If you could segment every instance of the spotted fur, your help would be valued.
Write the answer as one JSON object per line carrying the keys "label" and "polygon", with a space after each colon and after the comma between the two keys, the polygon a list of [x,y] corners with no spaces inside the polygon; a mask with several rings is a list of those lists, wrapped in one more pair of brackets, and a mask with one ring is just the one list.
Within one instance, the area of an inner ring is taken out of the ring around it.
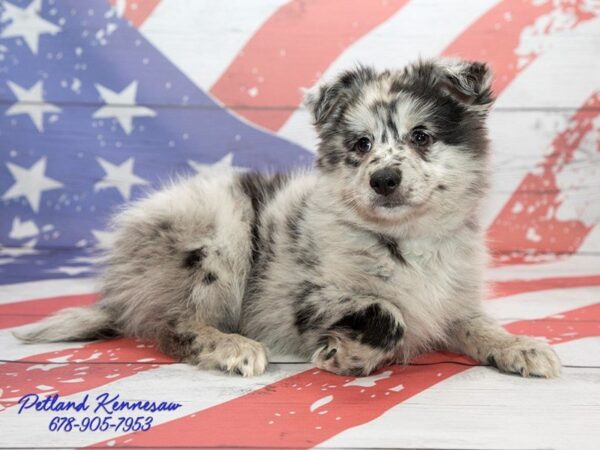
{"label": "spotted fur", "polygon": [[267,350],[313,358],[315,365],[340,374],[365,375],[392,361],[405,361],[419,353],[437,348],[462,352],[486,364],[489,360],[502,371],[549,377],[558,375],[561,365],[551,348],[537,340],[509,335],[481,310],[486,249],[477,216],[488,183],[488,143],[485,121],[492,103],[491,76],[485,64],[446,60],[417,62],[401,70],[377,71],[366,66],[352,69],[310,91],[305,99],[320,140],[314,171],[279,175],[254,174],[219,175],[183,180],[129,206],[114,219],[115,242],[108,255],[102,281],[102,300],[95,306],[64,311],[20,335],[25,341],[50,341],[107,337],[112,334],[154,339],[165,352],[196,365],[249,376],[263,372],[267,363]]}

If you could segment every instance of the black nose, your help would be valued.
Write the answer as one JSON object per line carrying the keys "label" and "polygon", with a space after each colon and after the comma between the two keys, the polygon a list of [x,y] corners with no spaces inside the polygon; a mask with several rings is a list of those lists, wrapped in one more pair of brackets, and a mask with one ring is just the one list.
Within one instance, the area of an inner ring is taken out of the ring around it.
{"label": "black nose", "polygon": [[388,168],[378,170],[371,175],[370,184],[374,191],[383,196],[387,196],[394,192],[401,182],[401,172]]}

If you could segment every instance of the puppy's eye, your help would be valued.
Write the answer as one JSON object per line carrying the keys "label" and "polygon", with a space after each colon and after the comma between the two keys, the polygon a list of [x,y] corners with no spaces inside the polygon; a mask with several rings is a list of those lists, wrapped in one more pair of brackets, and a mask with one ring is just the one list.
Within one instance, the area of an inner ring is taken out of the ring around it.
{"label": "puppy's eye", "polygon": [[369,138],[365,137],[361,138],[356,142],[355,147],[359,152],[366,153],[370,151],[372,146],[372,143]]}
{"label": "puppy's eye", "polygon": [[410,138],[412,143],[420,147],[428,146],[431,142],[431,137],[421,129],[416,129],[411,132]]}

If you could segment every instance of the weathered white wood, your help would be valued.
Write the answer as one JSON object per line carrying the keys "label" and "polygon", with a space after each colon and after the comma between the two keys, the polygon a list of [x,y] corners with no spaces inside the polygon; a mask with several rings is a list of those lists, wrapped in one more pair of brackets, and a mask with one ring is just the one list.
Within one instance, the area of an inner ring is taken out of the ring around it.
{"label": "weathered white wood", "polygon": [[[566,156],[568,150],[562,146],[554,148],[552,145],[558,135],[567,131],[574,111],[571,111],[560,116],[548,113],[535,118],[536,114],[520,113],[511,113],[499,118],[499,114],[493,115],[490,126],[493,149],[492,191],[484,209],[484,223],[491,224],[498,213],[510,198],[516,195],[521,196],[522,203],[528,204],[532,194],[541,198],[545,195],[552,195],[552,187],[546,193],[542,186],[532,190],[518,188],[526,175],[542,173],[542,165],[550,163],[550,167],[559,166],[557,180],[561,201],[554,215],[561,220],[578,220],[590,226],[600,221],[600,210],[597,206],[600,198],[600,153],[593,148],[599,128],[597,117],[594,121],[597,125],[588,132],[574,152],[572,158],[566,165],[556,164]],[[550,154],[556,155],[551,159],[547,159]],[[593,117],[591,112],[587,121]]]}
{"label": "weathered white wood", "polygon": [[245,0],[222,1],[218,0],[203,1],[193,0],[162,0],[156,9],[140,28],[140,32],[156,47],[162,52],[185,74],[202,89],[209,90],[214,83],[252,35],[268,17],[284,4],[285,0],[269,0],[257,2],[249,2]]}
{"label": "weathered white wood", "polygon": [[588,241],[592,245],[596,245],[600,242],[599,227],[595,227],[588,237],[581,249],[582,253],[568,256],[551,262],[535,264],[518,264],[489,268],[486,273],[486,278],[490,281],[499,281],[522,280],[556,277],[572,277],[598,275],[600,267],[600,254],[586,254],[584,249],[588,248]]}
{"label": "weathered white wood", "polygon": [[0,330],[0,359],[9,361],[22,359],[34,355],[56,351],[59,351],[66,348],[80,348],[86,344],[74,342],[66,344],[62,343],[24,344],[20,342],[12,335],[12,331],[21,329],[25,329],[25,326],[12,329],[4,329]]}
{"label": "weathered white wood", "polygon": [[[580,24],[571,29],[536,37],[530,44],[532,48],[543,49],[530,65],[519,74],[499,98],[496,106],[500,108],[578,108],[598,87],[598,79],[591,74],[600,74],[600,58],[591,57],[600,50],[600,20],[598,17]],[[501,34],[498,39],[502,39]]]}
{"label": "weathered white wood", "polygon": [[348,430],[323,443],[318,447],[377,448],[486,449],[524,449],[597,450],[600,439],[600,369],[565,369],[563,378],[556,380],[525,379],[500,374],[488,368],[474,368],[450,378],[417,395],[388,411],[374,422]]}
{"label": "weathered white wood", "polygon": [[[581,253],[588,254],[592,253],[600,256],[600,227],[595,226],[588,235],[581,246],[579,252]],[[597,264],[597,267],[600,267],[600,260]]]}
{"label": "weathered white wood", "polygon": [[600,286],[588,287],[557,289],[537,291],[519,294],[504,298],[489,300],[485,301],[484,306],[487,312],[497,319],[504,323],[520,320],[532,320],[551,316],[566,311],[596,304],[600,301]]}
{"label": "weathered white wood", "polygon": [[323,79],[328,79],[358,63],[372,65],[380,69],[400,67],[417,59],[437,56],[475,21],[486,12],[498,4],[499,0],[475,0],[461,1],[460,6],[454,2],[442,2],[431,0],[418,0],[409,2],[388,20],[360,39],[337,58],[323,74]]}
{"label": "weathered white wood", "polygon": [[36,293],[42,298],[48,298],[58,296],[78,295],[92,293],[97,291],[97,287],[95,281],[90,278],[84,278],[80,279],[66,279],[39,281],[26,283],[10,284],[0,285],[0,304],[3,304],[29,300],[36,297]]}
{"label": "weathered white wood", "polygon": [[[566,366],[577,366],[593,368],[597,369],[600,373],[600,337],[591,337],[587,338],[571,341],[555,346],[555,349],[560,357],[562,362]],[[600,326],[600,321],[597,325]]]}

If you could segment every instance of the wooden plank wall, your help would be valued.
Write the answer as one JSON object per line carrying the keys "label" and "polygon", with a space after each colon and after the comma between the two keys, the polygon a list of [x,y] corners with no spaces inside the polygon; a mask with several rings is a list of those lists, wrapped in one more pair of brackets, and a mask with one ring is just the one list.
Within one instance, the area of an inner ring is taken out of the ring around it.
{"label": "wooden plank wall", "polygon": [[[6,160],[27,168],[46,155],[85,160],[89,171],[61,172],[61,161],[48,160],[48,174],[57,174],[65,189],[46,192],[43,199],[53,211],[46,211],[45,221],[65,225],[85,220],[85,228],[101,229],[112,209],[126,199],[114,189],[93,189],[106,174],[96,159],[100,151],[111,164],[122,164],[130,152],[137,155],[134,172],[148,184],[156,185],[174,174],[193,172],[188,160],[216,163],[234,149],[233,164],[239,167],[282,169],[310,163],[316,144],[308,116],[301,106],[301,89],[357,63],[397,68],[417,58],[441,55],[486,60],[495,69],[498,102],[489,119],[494,150],[491,200],[485,211],[492,246],[507,261],[520,262],[534,254],[573,253],[579,249],[597,221],[600,184],[596,139],[598,106],[598,28],[595,2],[466,1],[462,2],[408,1],[366,2],[303,1],[229,2],[159,0],[142,2],[112,2],[131,24],[134,32],[95,30],[99,37],[82,41],[90,52],[103,44],[111,47],[108,60],[87,70],[69,64],[97,65],[66,54],[59,59],[60,46],[76,51],[73,41],[92,34],[93,20],[68,21],[68,35],[40,34],[40,46],[55,44],[42,61],[37,57],[32,70],[22,74],[18,61],[5,51],[3,60],[5,81],[18,82],[27,89],[45,78],[43,101],[57,107],[61,112],[43,115],[43,150],[30,137],[36,130],[27,114],[3,116],[4,152],[19,153]],[[93,121],[99,128],[89,128],[88,123],[106,103],[92,79],[99,72],[113,83],[109,86],[116,92],[129,86],[136,73],[142,73],[136,92],[136,104],[151,109],[153,116],[132,119],[132,134],[124,134],[115,119]],[[62,194],[74,205],[79,198],[96,194],[109,196],[84,219],[75,208],[60,207]],[[22,221],[35,218],[34,212],[24,207],[2,217],[3,245],[19,245],[26,241],[7,238],[17,214]],[[66,237],[40,231],[37,246],[54,248],[74,246]],[[0,101],[6,111],[16,99],[8,84],[0,83]],[[1,190],[6,193],[14,180],[8,168],[2,166]],[[176,89],[166,88],[170,79],[181,74],[191,83]],[[51,20],[54,8],[42,1],[42,12]],[[96,241],[89,231],[80,237],[89,246]],[[140,195],[144,184],[133,185],[131,196]],[[87,6],[101,14],[101,1]],[[3,198],[8,208],[21,198]],[[247,133],[243,143],[234,143],[241,133]],[[209,95],[189,93],[198,87]],[[147,46],[141,54],[136,53],[136,45]],[[597,251],[593,243],[587,251]],[[64,77],[53,77],[64,70]]]}

